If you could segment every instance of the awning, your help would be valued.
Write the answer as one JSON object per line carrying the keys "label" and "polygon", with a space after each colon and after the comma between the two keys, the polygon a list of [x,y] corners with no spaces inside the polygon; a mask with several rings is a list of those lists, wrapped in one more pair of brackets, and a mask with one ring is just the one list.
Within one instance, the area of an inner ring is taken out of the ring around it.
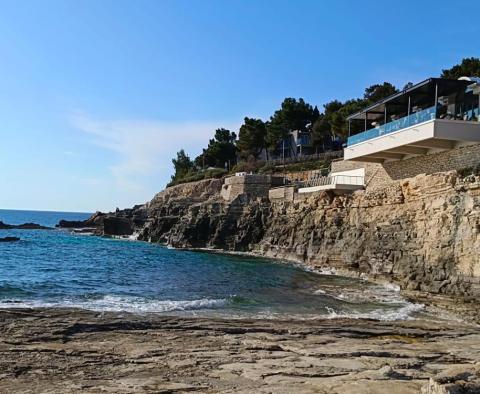
{"label": "awning", "polygon": [[464,92],[467,87],[472,84],[472,81],[437,78],[429,78],[402,91],[394,94],[371,105],[362,110],[347,117],[347,121],[356,120],[375,120],[383,118],[385,113],[385,108],[387,105],[387,110],[390,115],[396,112],[402,112],[408,107],[409,99],[411,107],[418,106],[434,105],[436,87],[438,86],[437,97],[447,96],[457,92]]}

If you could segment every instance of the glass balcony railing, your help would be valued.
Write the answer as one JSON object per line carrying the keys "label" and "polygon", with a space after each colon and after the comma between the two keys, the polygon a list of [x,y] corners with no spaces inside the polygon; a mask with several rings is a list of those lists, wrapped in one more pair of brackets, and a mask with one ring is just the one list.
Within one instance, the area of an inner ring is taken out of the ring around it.
{"label": "glass balcony railing", "polygon": [[347,146],[353,145],[378,137],[398,131],[408,127],[434,119],[436,115],[435,106],[428,108],[410,115],[374,128],[349,137],[347,141]]}

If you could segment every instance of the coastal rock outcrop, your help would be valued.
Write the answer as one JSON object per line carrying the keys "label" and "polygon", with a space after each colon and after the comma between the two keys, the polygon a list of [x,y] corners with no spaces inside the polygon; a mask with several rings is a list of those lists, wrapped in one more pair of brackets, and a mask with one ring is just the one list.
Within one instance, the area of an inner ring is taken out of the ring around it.
{"label": "coastal rock outcrop", "polygon": [[148,221],[139,231],[139,238],[146,241],[159,242],[182,248],[212,248],[234,251],[252,252],[264,256],[294,261],[314,269],[334,269],[340,273],[366,275],[371,278],[397,282],[403,289],[458,296],[466,300],[477,300],[480,294],[480,178],[473,177],[463,180],[455,171],[430,175],[421,175],[395,183],[385,188],[356,192],[351,195],[335,196],[326,192],[313,194],[302,201],[270,203],[269,200],[241,195],[228,204],[219,197],[221,181],[213,180],[178,186],[160,193],[148,205]]}
{"label": "coastal rock outcrop", "polygon": [[63,228],[75,229],[84,228],[97,228],[103,226],[103,222],[106,215],[103,213],[98,211],[89,218],[85,220],[78,221],[60,220],[56,227]]}
{"label": "coastal rock outcrop", "polygon": [[121,210],[111,213],[107,213],[97,212],[87,219],[82,221],[74,221],[60,220],[56,227],[68,229],[72,229],[76,232],[82,232],[81,229],[98,235],[119,236],[125,236],[132,235],[135,228],[140,228],[146,223],[147,217],[147,213],[143,205],[138,205],[130,209]]}
{"label": "coastal rock outcrop", "polygon": [[7,224],[1,221],[0,222],[0,229],[3,230],[15,229],[28,230],[49,230],[52,228],[33,223],[24,223],[19,225],[15,225]]}
{"label": "coastal rock outcrop", "polygon": [[300,201],[287,201],[271,202],[265,198],[253,198],[246,194],[240,195],[228,203],[220,197],[222,179],[205,180],[171,187],[159,193],[147,204],[109,214],[104,219],[105,225],[98,230],[104,234],[121,235],[136,233],[140,240],[163,243],[180,248],[207,248],[254,253],[258,255],[293,261],[306,267],[321,270],[334,270],[339,273],[395,282],[404,290],[457,296],[465,301],[476,301],[480,295],[480,178],[473,176],[463,179],[455,172],[421,175],[394,183],[388,187],[356,192],[350,195],[337,196],[327,192],[313,193]]}

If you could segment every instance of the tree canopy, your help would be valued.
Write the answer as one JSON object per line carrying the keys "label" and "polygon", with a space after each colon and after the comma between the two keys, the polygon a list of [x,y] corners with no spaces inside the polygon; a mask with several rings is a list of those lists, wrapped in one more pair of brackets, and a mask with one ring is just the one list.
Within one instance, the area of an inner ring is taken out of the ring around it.
{"label": "tree canopy", "polygon": [[207,167],[215,167],[224,168],[226,163],[232,163],[236,161],[236,155],[237,149],[235,144],[236,140],[236,133],[235,133],[223,128],[219,128],[215,132],[214,138],[210,140],[206,149],[204,149],[202,154],[195,159],[195,165],[200,168]]}
{"label": "tree canopy", "polygon": [[383,84],[375,84],[365,89],[364,99],[370,103],[374,103],[383,99],[393,94],[398,92],[398,90],[395,86],[388,82],[384,82]]}
{"label": "tree canopy", "polygon": [[194,167],[194,165],[190,158],[182,148],[179,152],[177,152],[176,158],[172,159],[173,167],[174,165],[174,175],[171,176],[172,181],[185,177]]}
{"label": "tree canopy", "polygon": [[276,147],[281,140],[287,136],[293,130],[306,131],[310,128],[320,115],[318,108],[306,103],[303,98],[296,99],[294,98],[285,98],[281,105],[281,108],[274,113],[267,124],[267,132],[266,139],[267,145],[272,151]]}
{"label": "tree canopy", "polygon": [[240,157],[246,160],[251,156],[255,159],[258,159],[262,151],[266,146],[266,125],[261,119],[257,119],[245,117],[244,121],[239,130],[239,138],[237,143],[237,147]]}
{"label": "tree canopy", "polygon": [[461,63],[454,66],[449,69],[442,70],[441,78],[457,79],[463,76],[471,77],[473,76],[480,77],[480,58],[471,57],[462,59]]}
{"label": "tree canopy", "polygon": [[398,92],[398,89],[393,85],[385,81],[383,84],[376,84],[366,88],[362,99],[351,99],[344,102],[334,100],[325,104],[323,114],[317,118],[312,127],[312,141],[314,146],[326,149],[331,148],[333,142],[340,138],[345,138],[347,134],[348,130],[346,118],[350,115],[373,103]]}

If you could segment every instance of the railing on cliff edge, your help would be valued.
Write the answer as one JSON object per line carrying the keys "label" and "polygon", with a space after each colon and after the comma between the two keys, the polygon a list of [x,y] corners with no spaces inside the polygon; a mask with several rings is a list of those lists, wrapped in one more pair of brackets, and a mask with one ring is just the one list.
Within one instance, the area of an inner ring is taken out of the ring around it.
{"label": "railing on cliff edge", "polygon": [[293,183],[300,188],[312,187],[321,186],[341,184],[344,185],[353,185],[364,186],[365,181],[365,177],[363,176],[336,175],[332,176],[323,176],[316,178],[311,179],[307,181],[297,181]]}
{"label": "railing on cliff edge", "polygon": [[271,164],[275,166],[279,165],[310,161],[334,159],[343,157],[343,149],[338,151],[329,151],[315,154],[296,156],[292,157],[269,159],[265,162],[268,164]]}

